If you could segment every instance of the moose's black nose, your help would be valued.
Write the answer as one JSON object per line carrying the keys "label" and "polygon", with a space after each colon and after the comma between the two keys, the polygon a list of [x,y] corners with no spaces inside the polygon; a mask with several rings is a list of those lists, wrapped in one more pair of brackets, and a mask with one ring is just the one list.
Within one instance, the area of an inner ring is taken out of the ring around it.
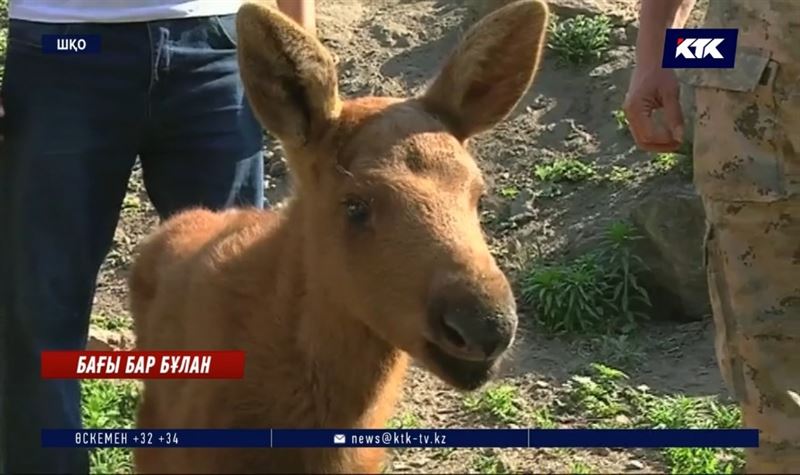
{"label": "moose's black nose", "polygon": [[513,342],[517,326],[516,306],[510,291],[498,296],[486,295],[467,286],[454,284],[440,289],[434,296],[431,303],[431,321],[435,343],[445,352],[460,359],[475,361],[494,360],[504,353]]}

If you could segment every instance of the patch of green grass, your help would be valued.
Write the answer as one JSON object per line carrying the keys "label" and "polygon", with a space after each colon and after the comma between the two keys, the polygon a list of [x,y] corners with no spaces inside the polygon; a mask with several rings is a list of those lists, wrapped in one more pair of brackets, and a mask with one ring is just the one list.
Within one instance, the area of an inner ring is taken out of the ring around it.
{"label": "patch of green grass", "polygon": [[488,388],[476,394],[471,394],[466,397],[464,401],[465,406],[469,411],[484,413],[504,423],[514,423],[520,420],[522,414],[521,405],[521,401],[518,389],[514,386],[506,384],[500,384]]}
{"label": "patch of green grass", "polygon": [[[715,399],[678,396],[654,397],[647,399],[644,409],[643,419],[647,425],[656,428],[734,428],[741,427],[741,414],[738,406],[718,403]],[[671,473],[734,473],[743,466],[743,454],[742,450],[702,448],[667,448],[663,452]]]}
{"label": "patch of green grass", "polygon": [[664,450],[664,456],[672,474],[685,474],[689,473],[700,474],[725,474],[740,473],[741,467],[743,467],[743,460],[741,456],[729,455],[725,453],[720,453],[720,450],[709,448],[669,448]]}
{"label": "patch of green grass", "polygon": [[91,316],[91,320],[93,324],[100,328],[111,331],[126,330],[132,329],[132,319],[128,316],[113,314],[98,313]]}
{"label": "patch of green grass", "polygon": [[[134,428],[135,411],[139,395],[138,387],[135,382],[125,381],[87,380],[82,382],[82,414],[84,426],[88,428]],[[131,450],[122,448],[93,449],[90,455],[91,473],[132,473],[133,469]]]}
{"label": "patch of green grass", "polygon": [[472,463],[474,470],[481,474],[504,474],[509,472],[505,465],[497,456],[492,453],[484,453],[476,456]]}
{"label": "patch of green grass", "polygon": [[576,461],[571,464],[568,470],[569,473],[574,474],[589,474],[593,473],[591,467],[583,461]]}
{"label": "patch of green grass", "polygon": [[581,65],[601,60],[611,45],[611,39],[612,23],[608,17],[604,15],[590,16],[580,15],[562,21],[554,15],[549,26],[548,41],[548,46],[556,55],[560,64]]}
{"label": "patch of green grass", "polygon": [[127,193],[124,198],[122,208],[125,209],[136,209],[140,208],[142,204],[140,198],[135,194]]}
{"label": "patch of green grass", "polygon": [[642,363],[646,357],[639,341],[627,334],[621,334],[619,335],[602,335],[589,341],[592,350],[595,354],[595,358],[605,364],[615,367],[633,367]]}
{"label": "patch of green grass", "polygon": [[[738,406],[721,402],[713,397],[691,397],[680,394],[670,395],[653,395],[646,386],[630,387],[626,373],[602,364],[592,364],[588,371],[573,377],[565,386],[567,402],[561,408],[568,413],[594,421],[590,425],[596,427],[643,427],[660,429],[695,428],[741,428],[741,418]],[[670,473],[734,473],[743,467],[743,452],[739,449],[689,448],[666,448],[661,451]]]}
{"label": "patch of green grass", "polygon": [[559,182],[578,182],[596,177],[597,173],[593,167],[573,157],[560,157],[549,163],[535,166],[534,174],[540,181]]}
{"label": "patch of green grass", "polygon": [[612,116],[617,123],[617,130],[624,132],[629,132],[629,127],[628,129],[629,124],[625,113],[621,108],[616,110],[612,111]]}
{"label": "patch of green grass", "polygon": [[520,191],[517,187],[513,186],[507,186],[500,189],[499,192],[500,195],[506,198],[515,198],[520,192]]}
{"label": "patch of green grass", "polygon": [[691,156],[684,153],[656,153],[652,160],[653,165],[657,171],[664,174],[676,171],[687,177],[691,177],[693,172],[693,166]]}
{"label": "patch of green grass", "polygon": [[675,153],[658,153],[653,157],[653,162],[656,169],[662,172],[668,172],[675,168],[679,163],[680,155]]}
{"label": "patch of green grass", "polygon": [[537,321],[552,333],[583,333],[593,331],[604,319],[608,284],[603,280],[601,267],[594,255],[586,255],[571,262],[563,264],[548,264],[536,267],[528,274],[523,277],[522,299],[535,308]]}
{"label": "patch of green grass", "polygon": [[388,424],[388,428],[395,429],[406,428],[411,429],[420,427],[419,419],[416,415],[410,412],[406,412],[401,415],[391,418]]}
{"label": "patch of green grass", "polygon": [[651,306],[647,292],[639,284],[639,275],[645,268],[641,259],[632,252],[631,244],[639,237],[629,223],[616,222],[606,231],[602,245],[593,251],[566,262],[534,264],[521,278],[521,297],[526,304],[533,307],[538,321],[546,330],[553,333],[602,334],[615,331],[629,332],[636,328],[638,321],[647,318],[643,310]]}
{"label": "patch of green grass", "polygon": [[556,423],[550,410],[548,407],[543,407],[535,410],[530,413],[530,418],[533,427],[540,429],[547,429],[556,428]]}
{"label": "patch of green grass", "polygon": [[621,166],[613,166],[610,171],[606,174],[605,179],[613,183],[628,183],[633,181],[636,176],[635,172],[631,169],[627,167]]}
{"label": "patch of green grass", "polygon": [[592,363],[590,373],[572,376],[567,385],[568,391],[568,399],[570,406],[576,408],[592,419],[608,419],[620,415],[626,415],[631,412],[622,390],[623,387],[618,384],[620,380],[628,379],[627,375],[621,371],[598,363]]}

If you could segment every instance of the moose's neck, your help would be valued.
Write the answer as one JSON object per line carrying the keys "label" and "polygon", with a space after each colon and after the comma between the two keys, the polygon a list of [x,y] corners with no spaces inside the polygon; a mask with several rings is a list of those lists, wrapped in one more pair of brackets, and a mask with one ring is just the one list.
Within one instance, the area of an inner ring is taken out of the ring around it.
{"label": "moose's neck", "polygon": [[292,272],[299,274],[291,278],[295,285],[304,287],[298,291],[296,337],[297,350],[306,362],[306,384],[312,387],[317,423],[322,427],[382,427],[390,415],[399,394],[407,366],[407,355],[380,338],[363,323],[347,311],[343,303],[331,289],[331,283],[324,281],[325,277],[317,271],[315,252],[307,239],[302,202],[296,201],[290,204],[284,224],[294,251],[301,261],[296,263]]}

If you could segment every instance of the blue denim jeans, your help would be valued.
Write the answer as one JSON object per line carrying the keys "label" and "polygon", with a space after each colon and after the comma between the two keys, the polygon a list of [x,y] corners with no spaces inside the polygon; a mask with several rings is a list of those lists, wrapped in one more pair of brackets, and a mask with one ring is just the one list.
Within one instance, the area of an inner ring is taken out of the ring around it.
{"label": "blue denim jeans", "polygon": [[[81,427],[79,381],[40,379],[40,351],[84,349],[97,274],[112,242],[128,180],[137,155],[141,161],[146,190],[162,219],[186,207],[263,206],[263,133],[245,99],[237,68],[235,15],[226,16],[116,24],[50,24],[11,20],[2,97],[6,113],[4,156],[0,156],[0,302],[4,380],[0,382],[5,463],[4,472],[87,473],[89,455],[83,450],[40,449],[40,429]],[[92,34],[101,36],[101,53],[80,55],[42,54],[41,39],[44,34]]]}

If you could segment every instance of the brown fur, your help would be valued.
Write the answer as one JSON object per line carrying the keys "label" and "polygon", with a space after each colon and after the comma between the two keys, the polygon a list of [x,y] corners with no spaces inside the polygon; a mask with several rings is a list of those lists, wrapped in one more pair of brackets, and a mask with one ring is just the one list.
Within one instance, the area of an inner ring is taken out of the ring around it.
{"label": "brown fur", "polygon": [[[488,251],[476,212],[483,185],[477,165],[463,145],[467,137],[492,127],[512,110],[531,83],[538,63],[548,14],[544,2],[521,1],[495,11],[471,29],[424,96],[408,99],[369,97],[345,101],[339,98],[333,60],[322,45],[277,11],[255,1],[241,6],[238,19],[240,69],[249,100],[261,122],[284,143],[295,192],[282,211],[231,210],[222,212],[192,209],[165,222],[141,247],[129,282],[139,349],[241,349],[247,353],[243,380],[147,380],[137,423],[142,428],[376,428],[384,427],[400,393],[409,355],[416,358],[445,381],[464,390],[476,389],[492,376],[516,329],[516,310],[508,283]],[[136,449],[135,460],[137,472],[225,473],[260,472],[378,472],[383,450],[371,449]]]}

